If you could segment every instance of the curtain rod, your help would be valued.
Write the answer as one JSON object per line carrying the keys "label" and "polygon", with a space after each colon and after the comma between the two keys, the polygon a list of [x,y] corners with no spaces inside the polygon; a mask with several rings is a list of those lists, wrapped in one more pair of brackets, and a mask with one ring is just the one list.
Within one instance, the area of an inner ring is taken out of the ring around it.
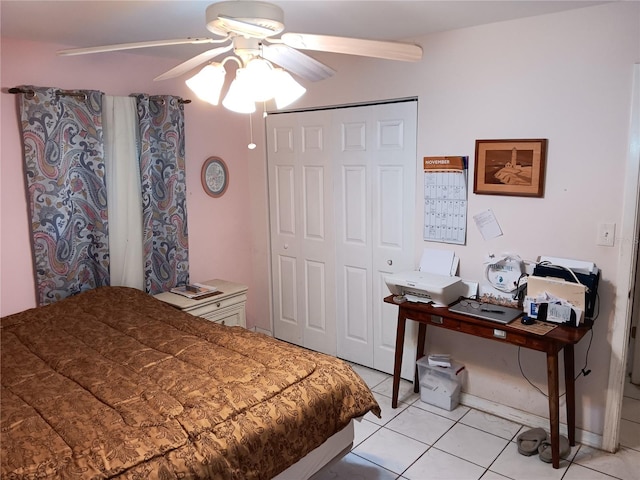
{"label": "curtain rod", "polygon": [[[163,96],[159,96],[155,95],[157,96],[152,96],[148,97],[152,100],[157,101],[159,101],[163,106],[165,101],[162,97]],[[187,104],[191,103],[191,100],[187,99],[179,99],[178,102],[182,104]]]}
{"label": "curtain rod", "polygon": [[[17,94],[21,93],[27,95],[27,98],[31,98],[35,95],[35,91],[31,89],[24,89],[16,87],[12,87],[7,91],[12,94]],[[86,94],[83,92],[78,92],[63,90],[57,90],[56,93],[58,95],[62,95],[79,97],[86,101]],[[164,99],[160,96],[150,96],[149,99],[156,101],[160,101],[164,104]],[[191,100],[187,99],[179,99],[178,102],[183,104],[187,104],[191,103]]]}

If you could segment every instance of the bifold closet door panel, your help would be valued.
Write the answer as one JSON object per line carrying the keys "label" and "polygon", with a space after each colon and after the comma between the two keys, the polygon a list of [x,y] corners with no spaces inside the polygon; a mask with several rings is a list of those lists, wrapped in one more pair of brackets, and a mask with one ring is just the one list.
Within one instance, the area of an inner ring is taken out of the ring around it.
{"label": "bifold closet door panel", "polygon": [[[393,371],[397,310],[381,300],[389,294],[384,279],[387,275],[414,268],[414,247],[416,191],[416,174],[417,102],[412,101],[341,109],[335,112],[332,123],[336,140],[334,157],[336,229],[336,263],[338,356],[389,373]],[[402,376],[408,379],[413,379],[417,328],[409,324],[405,349]]]}
{"label": "bifold closet door panel", "polygon": [[324,112],[310,112],[306,115],[296,114],[270,115],[267,119],[267,133],[271,251],[273,319],[274,336],[311,349],[336,356],[335,305],[335,256],[333,242],[333,204],[331,188],[331,159],[327,150],[328,115]]}

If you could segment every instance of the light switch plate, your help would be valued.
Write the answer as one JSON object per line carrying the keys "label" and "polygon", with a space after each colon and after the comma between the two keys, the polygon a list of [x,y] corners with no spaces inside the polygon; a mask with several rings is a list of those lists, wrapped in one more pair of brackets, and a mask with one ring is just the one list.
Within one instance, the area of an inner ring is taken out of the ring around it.
{"label": "light switch plate", "polygon": [[602,223],[598,225],[597,245],[604,246],[614,246],[615,238],[615,223]]}

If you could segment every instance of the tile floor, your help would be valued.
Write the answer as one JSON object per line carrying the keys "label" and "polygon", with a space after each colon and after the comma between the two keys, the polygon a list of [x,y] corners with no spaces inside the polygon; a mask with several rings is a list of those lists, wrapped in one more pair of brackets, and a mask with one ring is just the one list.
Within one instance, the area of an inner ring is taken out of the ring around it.
{"label": "tile floor", "polygon": [[615,455],[585,446],[576,445],[557,470],[535,456],[528,457],[518,454],[516,440],[519,432],[530,428],[462,405],[451,412],[422,402],[410,382],[402,380],[397,410],[391,408],[392,379],[389,375],[357,365],[352,365],[371,388],[382,409],[382,420],[368,413],[355,427],[355,437],[352,451],[339,461],[326,467],[313,476],[311,480],[388,480],[436,480],[561,479],[568,480],[611,479],[634,480],[640,479],[640,388],[629,383],[625,389],[620,438],[621,448]]}

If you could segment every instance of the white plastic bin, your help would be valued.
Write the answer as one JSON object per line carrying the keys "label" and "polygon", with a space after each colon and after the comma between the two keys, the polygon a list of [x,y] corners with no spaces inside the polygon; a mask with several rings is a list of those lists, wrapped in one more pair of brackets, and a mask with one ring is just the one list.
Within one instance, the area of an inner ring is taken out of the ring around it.
{"label": "white plastic bin", "polygon": [[428,357],[425,356],[417,360],[421,401],[448,410],[452,410],[456,408],[459,402],[459,398],[462,382],[462,378],[465,366],[452,360],[451,367],[430,366],[428,363]]}

